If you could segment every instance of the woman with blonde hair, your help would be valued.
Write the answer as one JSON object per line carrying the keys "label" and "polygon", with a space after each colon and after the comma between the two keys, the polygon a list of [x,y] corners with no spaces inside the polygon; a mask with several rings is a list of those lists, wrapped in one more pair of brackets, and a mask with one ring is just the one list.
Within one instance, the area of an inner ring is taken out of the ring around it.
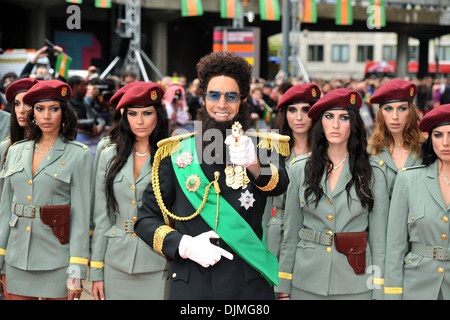
{"label": "woman with blonde hair", "polygon": [[386,164],[389,193],[391,196],[397,172],[401,169],[421,164],[420,148],[425,138],[419,129],[418,124],[420,119],[418,109],[413,102],[418,90],[414,83],[400,79],[393,79],[382,85],[371,97],[370,103],[375,104],[379,104],[379,108],[376,118],[376,126],[369,141],[369,152],[380,157],[381,161]]}

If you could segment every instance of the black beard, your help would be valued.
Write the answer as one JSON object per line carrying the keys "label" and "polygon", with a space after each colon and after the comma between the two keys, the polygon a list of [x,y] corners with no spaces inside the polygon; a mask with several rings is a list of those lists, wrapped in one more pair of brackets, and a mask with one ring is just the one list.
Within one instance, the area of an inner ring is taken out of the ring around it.
{"label": "black beard", "polygon": [[[202,108],[197,112],[197,120],[202,122],[202,133],[204,133],[209,129],[214,129],[218,130],[222,133],[223,141],[224,141],[227,135],[231,134],[231,128],[234,123],[238,122],[241,124],[244,131],[248,130],[251,126],[251,122],[252,124],[249,108],[247,102],[243,102],[239,107],[239,111],[233,119],[226,121],[218,121],[214,118],[210,116],[203,104]],[[224,157],[226,154],[226,146],[224,143],[222,148],[219,151],[217,148],[213,149],[215,154],[210,155],[223,161]],[[211,141],[202,141],[202,146],[201,150],[205,150],[206,147],[212,143],[214,143],[214,139]]]}

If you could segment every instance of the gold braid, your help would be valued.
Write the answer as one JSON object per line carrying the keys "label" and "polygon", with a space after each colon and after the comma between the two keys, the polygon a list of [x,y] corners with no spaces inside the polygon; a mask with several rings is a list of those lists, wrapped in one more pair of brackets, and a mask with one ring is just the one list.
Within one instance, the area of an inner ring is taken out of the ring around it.
{"label": "gold braid", "polygon": [[[182,221],[187,221],[192,219],[199,215],[203,208],[208,196],[211,185],[214,184],[215,189],[217,194],[221,191],[216,188],[218,178],[218,176],[215,177],[215,180],[210,183],[205,189],[205,193],[201,204],[197,211],[191,215],[187,217],[183,217],[177,216],[170,212],[165,205],[163,201],[160,188],[159,177],[159,169],[160,163],[165,156],[172,154],[180,150],[180,141],[175,141],[166,146],[158,148],[158,149],[155,155],[154,162],[152,170],[152,185],[157,202],[162,212],[166,225],[169,225],[169,217],[175,220]],[[167,148],[170,149],[169,153]]]}

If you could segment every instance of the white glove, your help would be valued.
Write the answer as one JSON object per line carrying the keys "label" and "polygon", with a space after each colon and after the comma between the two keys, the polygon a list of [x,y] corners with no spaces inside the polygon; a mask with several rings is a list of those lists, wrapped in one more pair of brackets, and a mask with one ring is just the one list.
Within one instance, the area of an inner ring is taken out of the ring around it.
{"label": "white glove", "polygon": [[240,137],[236,146],[235,138],[230,135],[225,138],[225,144],[229,146],[230,156],[230,161],[235,165],[239,165],[247,168],[251,165],[257,163],[257,156],[255,152],[255,148],[252,140],[248,136],[244,135]]}
{"label": "white glove", "polygon": [[229,252],[219,247],[214,245],[210,243],[210,238],[221,238],[212,230],[194,237],[187,235],[183,235],[180,242],[178,250],[180,255],[183,259],[189,259],[196,262],[205,268],[215,264],[220,260],[222,256],[230,260],[233,260],[233,255]]}

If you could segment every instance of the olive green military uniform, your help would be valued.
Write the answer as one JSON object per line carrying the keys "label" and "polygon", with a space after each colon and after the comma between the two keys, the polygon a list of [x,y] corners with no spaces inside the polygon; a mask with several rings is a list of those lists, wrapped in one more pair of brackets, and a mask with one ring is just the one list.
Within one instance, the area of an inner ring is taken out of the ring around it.
{"label": "olive green military uniform", "polygon": [[[0,210],[0,268],[5,269],[6,277],[6,289],[10,294],[53,298],[67,297],[66,279],[70,277],[85,279],[89,254],[89,197],[93,163],[92,154],[87,147],[75,141],[64,143],[62,137],[59,137],[51,150],[40,164],[36,173],[32,176],[32,163],[34,151],[34,141],[24,140],[13,145],[9,148],[4,174],[4,186],[2,194]],[[41,206],[67,205],[71,204],[70,229],[69,243],[62,244],[53,233],[51,227],[42,223],[39,212]]]}
{"label": "olive green military uniform", "polygon": [[115,221],[111,221],[108,215],[107,203],[105,189],[107,173],[113,159],[116,155],[116,145],[110,145],[101,152],[97,170],[93,220],[95,228],[92,240],[91,265],[89,278],[93,281],[105,280],[105,299],[164,299],[167,293],[166,287],[167,279],[166,271],[168,268],[167,261],[161,254],[157,253],[134,233],[134,223],[136,219],[138,207],[142,205],[142,193],[151,181],[151,164],[149,156],[141,168],[139,177],[135,182],[133,169],[134,165],[133,152],[129,156],[126,163],[115,178],[113,187],[118,207],[115,217]]}
{"label": "olive green military uniform", "polygon": [[399,173],[395,185],[391,201],[387,238],[385,285],[385,299],[437,299],[441,297],[445,299],[450,299],[450,269],[449,244],[450,225],[448,221],[450,213],[450,206],[446,207],[441,192],[436,161],[428,166],[418,166]]}
{"label": "olive green military uniform", "polygon": [[[388,149],[385,147],[378,157],[386,164],[386,171],[389,191],[389,195],[392,196],[392,194],[396,177],[399,170],[396,165],[390,154]],[[420,155],[414,152],[410,152],[403,167],[406,168],[419,165],[421,164],[421,159]]]}
{"label": "olive green military uniform", "polygon": [[[283,195],[268,198],[265,210],[263,217],[263,221],[265,228],[265,236],[268,250],[273,254],[279,259],[280,252],[283,239],[284,229],[284,211],[285,207],[286,193],[282,194]],[[290,165],[303,155],[296,157],[293,148],[290,153],[285,162],[285,167],[289,177],[289,171]]]}
{"label": "olive green military uniform", "polygon": [[0,140],[2,140],[8,137],[10,132],[10,113],[2,110],[0,110]]}
{"label": "olive green military uniform", "polygon": [[[279,273],[279,285],[276,291],[290,294],[292,299],[315,298],[338,298],[353,299],[382,298],[382,285],[384,268],[385,248],[385,240],[389,200],[386,186],[385,169],[379,165],[380,160],[371,155],[371,163],[373,170],[373,175],[371,188],[374,201],[374,206],[371,212],[362,207],[354,186],[350,189],[350,201],[344,188],[351,178],[348,160],[344,162],[343,168],[332,194],[329,189],[329,183],[322,177],[321,185],[324,192],[316,208],[313,199],[305,199],[304,172],[307,157],[291,165],[290,171],[291,177],[297,177],[291,180],[287,192],[285,212],[284,237],[280,258]],[[338,232],[360,232],[368,231],[366,255],[366,267],[373,266],[373,274],[366,269],[367,274],[355,274],[345,255],[337,251],[334,245],[334,234]]]}

